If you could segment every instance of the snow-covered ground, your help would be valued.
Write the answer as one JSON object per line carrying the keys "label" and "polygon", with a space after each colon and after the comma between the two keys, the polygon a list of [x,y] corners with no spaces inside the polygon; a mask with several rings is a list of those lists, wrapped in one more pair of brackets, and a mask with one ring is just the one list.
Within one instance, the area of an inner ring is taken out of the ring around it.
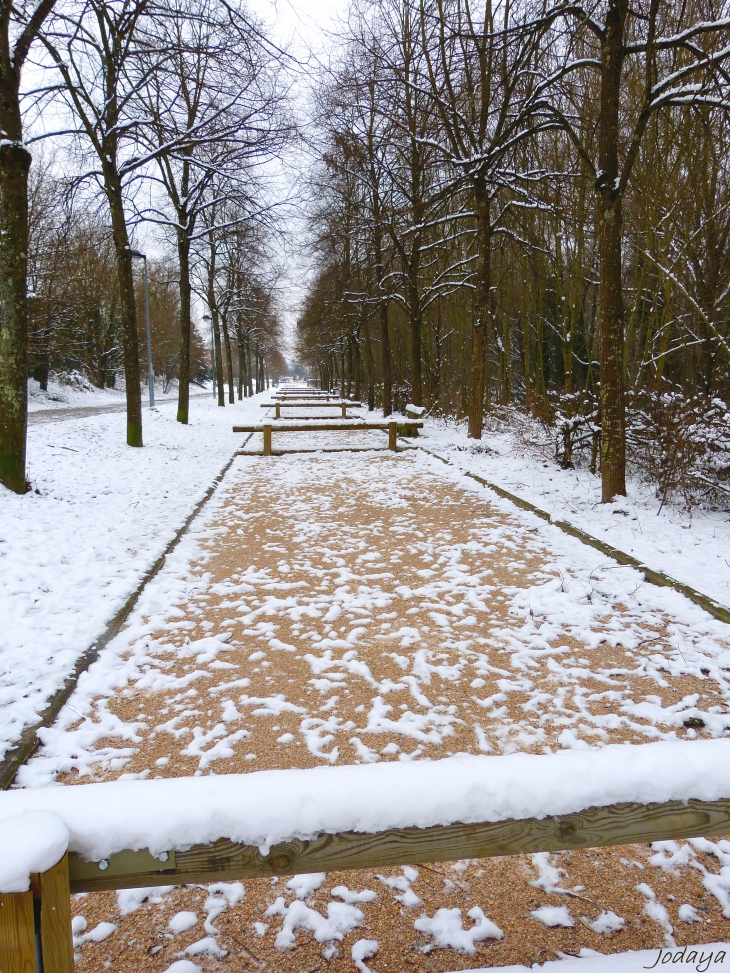
{"label": "snow-covered ground", "polygon": [[[115,412],[78,417],[59,423],[28,426],[28,477],[34,490],[21,497],[0,488],[0,756],[36,716],[73,667],[76,660],[101,632],[160,554],[243,438],[232,433],[233,422],[261,415],[258,397],[221,410],[210,396],[193,400],[189,426],[176,423],[174,406],[143,412],[144,449],[131,449],[125,445],[125,413]],[[107,405],[105,392],[72,394],[64,406],[77,408],[81,396],[89,406]]]}
{"label": "snow-covered ground", "polygon": [[655,570],[660,571],[730,607],[730,517],[727,512],[695,508],[690,512],[677,505],[667,504],[661,510],[652,485],[637,479],[629,479],[627,497],[610,504],[601,504],[601,478],[583,469],[562,470],[551,454],[550,444],[537,425],[529,426],[523,418],[518,425],[525,431],[521,435],[516,425],[487,421],[482,442],[467,439],[466,424],[427,419],[420,443],[437,452],[461,468],[477,474],[551,514],[556,519],[565,520],[597,538],[631,555]]}
{"label": "snow-covered ground", "polygon": [[686,968],[703,973],[709,971],[730,970],[730,943],[712,943],[699,946],[687,946],[682,948],[633,951],[610,955],[602,955],[590,949],[583,949],[578,957],[569,956],[540,965],[530,966],[516,965],[482,968],[461,973],[547,973],[637,973],[641,970],[653,969],[670,964],[679,964],[681,970]]}
{"label": "snow-covered ground", "polygon": [[[49,378],[47,391],[43,391],[37,381],[32,378],[28,380],[28,411],[33,413],[38,411],[102,407],[110,405],[124,405],[125,397],[123,380],[114,388],[98,389],[83,374],[75,373],[52,374]],[[159,379],[155,385],[155,402],[176,401],[178,385],[174,384],[164,393],[162,383]],[[147,402],[147,385],[142,388],[143,404]],[[191,395],[195,395],[198,390],[191,386]]]}

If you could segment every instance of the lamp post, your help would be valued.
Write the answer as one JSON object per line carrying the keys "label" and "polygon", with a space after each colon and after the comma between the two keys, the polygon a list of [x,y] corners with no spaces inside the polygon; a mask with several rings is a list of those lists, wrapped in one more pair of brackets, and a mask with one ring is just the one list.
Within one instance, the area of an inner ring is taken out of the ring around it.
{"label": "lamp post", "polygon": [[148,371],[149,405],[150,409],[154,408],[154,376],[152,359],[151,336],[151,329],[149,303],[149,293],[147,263],[147,256],[139,251],[135,250],[131,250],[131,257],[143,260],[146,322],[147,355]]}
{"label": "lamp post", "polygon": [[216,398],[216,371],[215,350],[213,328],[211,316],[206,314],[201,317],[204,322],[209,322],[211,327],[211,361],[213,397]]}

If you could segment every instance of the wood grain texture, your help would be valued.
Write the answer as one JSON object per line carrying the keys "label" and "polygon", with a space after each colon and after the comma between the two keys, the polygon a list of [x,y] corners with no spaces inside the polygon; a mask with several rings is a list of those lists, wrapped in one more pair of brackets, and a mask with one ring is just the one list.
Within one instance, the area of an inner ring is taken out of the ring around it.
{"label": "wood grain texture", "polygon": [[22,893],[0,894],[0,973],[36,973],[36,954],[33,907],[33,894],[30,890]]}
{"label": "wood grain texture", "polygon": [[494,823],[399,829],[374,834],[348,833],[320,836],[310,841],[293,840],[273,846],[265,857],[254,847],[223,840],[177,852],[174,869],[153,872],[143,871],[117,876],[76,877],[71,855],[71,888],[72,892],[170,884],[208,883],[280,875],[389,866],[584,848],[730,833],[730,799],[716,802],[691,801],[644,805],[629,803],[589,809],[579,813],[544,819],[510,820]]}
{"label": "wood grain texture", "polygon": [[71,924],[70,892],[68,855],[64,855],[60,862],[49,870],[39,874],[41,909],[40,923],[41,935],[41,945],[44,973],[73,973],[74,966]]}

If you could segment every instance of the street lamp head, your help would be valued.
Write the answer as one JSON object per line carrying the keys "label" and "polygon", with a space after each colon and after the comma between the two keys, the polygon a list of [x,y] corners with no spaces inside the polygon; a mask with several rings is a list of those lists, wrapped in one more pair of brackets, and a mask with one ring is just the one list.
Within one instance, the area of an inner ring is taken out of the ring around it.
{"label": "street lamp head", "polygon": [[130,253],[133,258],[137,258],[146,260],[146,254],[142,253],[142,252],[137,250],[131,249]]}
{"label": "street lamp head", "polygon": [[206,322],[210,322],[212,319],[210,315],[205,314],[205,315],[202,316],[202,320]]}

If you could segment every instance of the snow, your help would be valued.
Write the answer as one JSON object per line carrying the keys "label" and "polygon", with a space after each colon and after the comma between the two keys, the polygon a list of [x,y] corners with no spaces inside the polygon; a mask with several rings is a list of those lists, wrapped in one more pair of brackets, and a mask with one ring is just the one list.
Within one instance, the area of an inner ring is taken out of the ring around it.
{"label": "snow", "polygon": [[[50,373],[47,391],[42,390],[39,383],[33,378],[28,378],[28,414],[50,410],[61,412],[68,409],[91,408],[102,408],[108,406],[124,406],[126,402],[123,378],[115,388],[100,389],[93,385],[86,376],[78,372]],[[158,380],[155,386],[155,405],[177,402],[177,387],[174,383],[167,392],[163,392],[162,382]],[[142,390],[143,409],[148,402],[146,382]],[[191,398],[198,398],[200,393],[191,386]],[[212,399],[212,393],[208,393]]]}
{"label": "snow", "polygon": [[684,904],[679,907],[678,912],[679,918],[686,923],[692,923],[700,921],[702,920],[696,908],[689,904]]}
{"label": "snow", "polygon": [[197,924],[198,920],[197,916],[194,912],[188,911],[182,911],[175,914],[168,923],[168,927],[173,934],[178,934],[187,931]]}
{"label": "snow", "polygon": [[33,811],[6,817],[0,830],[0,893],[6,893],[27,891],[30,886],[30,874],[48,870],[60,861],[68,848],[69,832],[57,815],[43,811]]}
{"label": "snow", "polygon": [[300,900],[295,900],[287,908],[283,897],[279,897],[266,911],[265,916],[284,916],[284,922],[275,940],[276,949],[284,950],[294,947],[297,940],[296,933],[299,929],[310,931],[319,943],[340,941],[364,921],[364,915],[357,907],[344,903],[330,902],[327,907],[327,916],[323,915]]}
{"label": "snow", "polygon": [[212,935],[202,939],[191,944],[184,949],[184,953],[191,956],[205,956],[218,959],[222,959],[226,956],[228,951],[218,946],[216,939]]}
{"label": "snow", "polygon": [[357,968],[360,973],[373,973],[364,961],[374,956],[378,950],[378,942],[375,940],[361,939],[354,943],[351,949],[351,957]]}
{"label": "snow", "polygon": [[473,955],[476,951],[476,943],[488,939],[503,939],[503,931],[487,918],[479,907],[475,905],[467,914],[474,924],[464,929],[461,910],[457,908],[439,908],[432,919],[424,915],[414,922],[414,929],[433,938],[433,942],[421,948],[424,953],[434,948],[451,948],[461,953]]}
{"label": "snow", "polygon": [[554,438],[546,435],[539,426],[521,417],[510,426],[490,421],[488,416],[482,442],[467,439],[466,424],[427,419],[419,443],[445,457],[460,468],[476,474],[547,512],[555,519],[566,521],[600,540],[634,557],[646,565],[696,589],[730,608],[730,566],[727,555],[730,527],[727,512],[695,508],[691,513],[675,505],[667,504],[661,510],[652,485],[630,477],[627,484],[628,496],[609,504],[601,504],[601,480],[586,469],[563,470],[555,460],[551,448]]}
{"label": "snow", "polygon": [[612,911],[603,911],[595,920],[591,921],[584,920],[593,931],[600,934],[609,934],[623,928],[625,924],[625,920]]}
{"label": "snow", "polygon": [[652,888],[646,883],[640,883],[635,887],[646,899],[644,910],[649,917],[662,927],[665,933],[665,938],[667,946],[674,946],[673,929],[667,909],[657,899],[656,894]]}
{"label": "snow", "polygon": [[549,927],[573,927],[575,924],[566,906],[543,906],[530,912],[530,916]]}
{"label": "snow", "polygon": [[326,874],[322,872],[317,873],[305,874],[295,876],[286,883],[286,887],[290,890],[295,892],[296,896],[300,899],[306,899],[314,893],[322,884],[325,880]]}
{"label": "snow", "polygon": [[[94,861],[122,850],[148,848],[153,854],[225,838],[258,846],[264,855],[275,842],[343,831],[374,833],[389,829],[566,815],[589,807],[631,801],[646,803],[693,798],[710,801],[730,797],[730,740],[698,740],[694,741],[662,741],[639,746],[616,744],[600,748],[572,749],[544,755],[517,753],[504,756],[458,755],[441,760],[350,765],[170,779],[110,781],[77,787],[49,786],[0,792],[0,821],[35,810],[57,814],[70,833],[69,848]],[[0,860],[0,882],[4,885],[12,874]]]}
{"label": "snow", "polygon": [[202,973],[202,968],[191,961],[187,960],[178,960],[166,969],[163,973]]}
{"label": "snow", "polygon": [[461,973],[636,973],[640,970],[657,969],[678,964],[680,969],[687,969],[701,973],[730,970],[730,944],[717,942],[696,946],[690,945],[677,949],[653,949],[604,955],[583,947],[578,957],[569,956],[529,967],[518,965],[487,967],[461,971]]}
{"label": "snow", "polygon": [[110,937],[118,928],[116,924],[109,922],[101,922],[88,933],[80,937],[74,942],[74,946],[81,945],[87,942],[101,943]]}
{"label": "snow", "polygon": [[173,890],[175,886],[154,886],[152,887],[142,887],[119,890],[116,894],[118,908],[122,916],[130,914],[146,902],[153,903],[162,903],[165,896]]}
{"label": "snow", "polygon": [[176,423],[174,404],[143,415],[145,448],[136,450],[125,446],[125,413],[118,412],[77,417],[63,422],[31,424],[28,429],[28,476],[34,490],[20,497],[0,487],[0,615],[4,622],[0,639],[0,759],[26,726],[35,722],[47,701],[133,591],[245,437],[231,433],[232,424],[258,412],[260,396],[221,410],[210,397],[192,399],[190,425]]}

